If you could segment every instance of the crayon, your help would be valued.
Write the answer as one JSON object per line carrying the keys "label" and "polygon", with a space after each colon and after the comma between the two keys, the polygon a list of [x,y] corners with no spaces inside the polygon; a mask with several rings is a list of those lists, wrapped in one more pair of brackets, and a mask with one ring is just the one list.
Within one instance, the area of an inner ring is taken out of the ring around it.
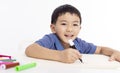
{"label": "crayon", "polygon": [[9,64],[13,62],[0,62],[0,65],[5,64]]}
{"label": "crayon", "polygon": [[11,56],[4,55],[0,55],[0,57],[9,57],[7,58],[11,59]]}
{"label": "crayon", "polygon": [[6,69],[17,66],[18,64],[19,66],[19,62],[15,62],[17,63],[13,63],[3,64],[0,65],[0,69]]}
{"label": "crayon", "polygon": [[17,60],[15,59],[2,59],[4,60],[0,60],[0,61],[7,62],[12,62]]}
{"label": "crayon", "polygon": [[18,71],[25,70],[36,66],[36,63],[32,62],[34,63],[29,63],[24,65],[18,66],[15,67],[15,70]]}
{"label": "crayon", "polygon": [[8,57],[0,57],[0,60],[9,59]]}

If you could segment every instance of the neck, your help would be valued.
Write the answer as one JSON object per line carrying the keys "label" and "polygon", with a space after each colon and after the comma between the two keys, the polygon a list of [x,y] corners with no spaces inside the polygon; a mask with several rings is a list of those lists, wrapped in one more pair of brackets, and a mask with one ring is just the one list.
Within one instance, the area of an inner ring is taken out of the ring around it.
{"label": "neck", "polygon": [[70,45],[67,43],[63,43],[65,42],[60,41],[62,45],[64,48],[65,49],[69,48]]}

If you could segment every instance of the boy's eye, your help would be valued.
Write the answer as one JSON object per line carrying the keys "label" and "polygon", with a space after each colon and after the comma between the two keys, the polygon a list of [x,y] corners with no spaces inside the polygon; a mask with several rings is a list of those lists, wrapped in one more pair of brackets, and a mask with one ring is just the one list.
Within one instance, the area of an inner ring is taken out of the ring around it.
{"label": "boy's eye", "polygon": [[62,23],[61,25],[66,25],[66,23]]}
{"label": "boy's eye", "polygon": [[73,26],[78,26],[78,24],[73,24]]}

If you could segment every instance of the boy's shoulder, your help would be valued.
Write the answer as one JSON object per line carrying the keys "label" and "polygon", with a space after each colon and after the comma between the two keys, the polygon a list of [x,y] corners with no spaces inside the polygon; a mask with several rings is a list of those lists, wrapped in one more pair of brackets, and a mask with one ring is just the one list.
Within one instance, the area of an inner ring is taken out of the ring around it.
{"label": "boy's shoulder", "polygon": [[76,37],[75,41],[79,41],[77,42],[83,41],[81,38],[77,37]]}
{"label": "boy's shoulder", "polygon": [[55,34],[54,33],[50,33],[45,35],[43,36],[45,37],[54,38],[55,36]]}
{"label": "boy's shoulder", "polygon": [[46,39],[51,41],[55,41],[54,40],[56,37],[57,36],[53,33],[48,33],[50,34],[45,34],[42,39]]}

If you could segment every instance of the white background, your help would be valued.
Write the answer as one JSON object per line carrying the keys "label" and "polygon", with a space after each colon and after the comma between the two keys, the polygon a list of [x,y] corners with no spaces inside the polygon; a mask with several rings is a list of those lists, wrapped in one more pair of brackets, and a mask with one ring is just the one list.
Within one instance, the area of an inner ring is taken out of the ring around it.
{"label": "white background", "polygon": [[120,50],[119,48],[120,35],[119,31],[120,31],[119,27],[120,23],[120,5],[119,0],[0,0],[0,54],[2,53],[11,54],[15,52],[16,50],[20,50],[20,48],[21,46],[26,44],[28,41],[40,39],[42,36],[51,32],[49,26],[50,26],[51,16],[52,13],[55,8],[62,4],[70,4],[74,6],[80,10],[82,17],[82,28],[80,33],[78,37],[82,38],[82,39],[95,44],[97,45],[110,47],[115,49]]}

